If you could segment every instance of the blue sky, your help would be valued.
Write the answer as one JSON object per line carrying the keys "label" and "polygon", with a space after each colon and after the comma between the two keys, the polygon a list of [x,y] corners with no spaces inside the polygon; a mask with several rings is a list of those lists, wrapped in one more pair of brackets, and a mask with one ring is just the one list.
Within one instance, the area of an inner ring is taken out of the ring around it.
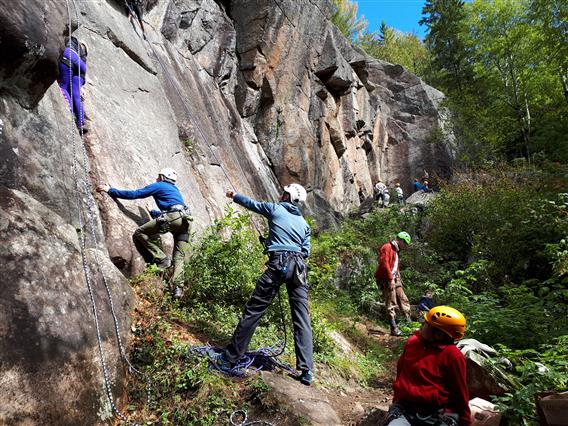
{"label": "blue sky", "polygon": [[415,32],[421,39],[425,34],[425,27],[417,24],[421,17],[421,12],[424,4],[424,0],[357,0],[359,15],[363,15],[368,20],[369,24],[367,28],[370,31],[377,31],[383,19],[389,27],[393,27],[403,32]]}

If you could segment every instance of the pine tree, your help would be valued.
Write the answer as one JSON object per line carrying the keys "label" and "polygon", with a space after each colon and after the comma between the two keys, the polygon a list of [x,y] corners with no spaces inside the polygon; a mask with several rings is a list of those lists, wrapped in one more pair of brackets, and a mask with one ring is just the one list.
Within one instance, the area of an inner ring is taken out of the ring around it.
{"label": "pine tree", "polygon": [[349,0],[332,0],[333,5],[332,22],[336,25],[346,38],[354,42],[363,32],[367,26],[367,22],[363,16],[357,17],[358,6],[357,2],[353,2]]}
{"label": "pine tree", "polygon": [[457,91],[461,93],[465,86],[465,80],[471,76],[471,70],[468,63],[467,32],[465,25],[466,14],[463,0],[427,0],[422,12],[424,17],[419,21],[420,25],[427,25],[428,33],[425,39],[426,44],[433,56],[433,66],[440,71],[440,86],[447,91]]}

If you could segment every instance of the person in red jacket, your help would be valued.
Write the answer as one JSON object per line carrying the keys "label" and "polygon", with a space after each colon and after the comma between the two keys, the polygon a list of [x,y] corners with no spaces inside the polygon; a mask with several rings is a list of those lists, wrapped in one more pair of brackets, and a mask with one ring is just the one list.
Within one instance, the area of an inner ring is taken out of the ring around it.
{"label": "person in red jacket", "polygon": [[394,392],[393,403],[389,411],[386,425],[393,426],[471,426],[471,415],[469,405],[469,395],[466,380],[466,360],[454,342],[464,337],[466,326],[466,320],[460,312],[448,306],[438,306],[429,310],[425,315],[423,324],[419,331],[408,339],[397,365],[397,374],[393,387]]}
{"label": "person in red jacket", "polygon": [[390,323],[391,335],[400,337],[401,333],[396,322],[396,311],[397,307],[402,311],[406,318],[410,321],[410,305],[407,297],[402,287],[402,281],[400,276],[399,261],[399,252],[411,244],[411,238],[409,234],[403,231],[398,233],[395,239],[381,246],[379,250],[379,263],[375,273],[376,282],[379,288],[382,292],[388,318]]}

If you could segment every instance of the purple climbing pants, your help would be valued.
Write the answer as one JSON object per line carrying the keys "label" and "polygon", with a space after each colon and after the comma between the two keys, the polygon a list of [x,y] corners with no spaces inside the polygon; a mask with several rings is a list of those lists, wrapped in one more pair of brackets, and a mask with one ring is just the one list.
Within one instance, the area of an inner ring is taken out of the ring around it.
{"label": "purple climbing pants", "polygon": [[[65,63],[59,63],[59,79],[58,81],[61,91],[66,99],[70,110],[74,113],[78,127],[82,127],[84,123],[84,110],[82,104],[80,93],[80,89],[85,82],[82,78],[77,75],[71,75],[70,69]],[[73,93],[71,97],[71,89]]]}

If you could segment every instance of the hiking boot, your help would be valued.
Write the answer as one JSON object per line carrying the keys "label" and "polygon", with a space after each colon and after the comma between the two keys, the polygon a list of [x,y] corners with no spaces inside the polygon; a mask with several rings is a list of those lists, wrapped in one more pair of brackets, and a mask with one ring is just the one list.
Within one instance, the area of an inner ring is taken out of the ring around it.
{"label": "hiking boot", "polygon": [[159,259],[155,260],[155,263],[159,270],[160,269],[166,269],[170,267],[171,263],[171,262],[170,258],[166,256],[163,259]]}
{"label": "hiking boot", "polygon": [[311,370],[302,370],[302,372],[298,379],[301,383],[307,386],[311,385],[313,381],[313,374]]}
{"label": "hiking boot", "polygon": [[402,333],[398,326],[394,325],[396,326],[391,326],[390,331],[391,336],[401,336],[402,334]]}

